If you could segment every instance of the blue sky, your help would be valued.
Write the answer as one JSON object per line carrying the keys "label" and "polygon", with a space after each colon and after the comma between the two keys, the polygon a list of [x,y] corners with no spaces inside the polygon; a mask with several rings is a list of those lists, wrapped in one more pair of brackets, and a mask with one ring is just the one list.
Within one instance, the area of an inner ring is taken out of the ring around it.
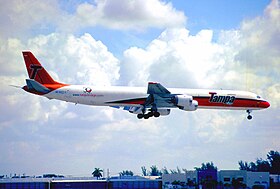
{"label": "blue sky", "polygon": [[[170,1],[176,10],[183,11],[187,18],[186,28],[189,30],[192,35],[194,35],[203,29],[209,29],[213,30],[216,37],[221,30],[228,30],[235,29],[239,28],[242,20],[247,19],[251,19],[261,14],[266,6],[269,4],[270,0],[264,0],[256,2],[252,0],[244,1],[210,1],[202,0],[204,1],[187,0],[189,1],[173,0],[175,1]],[[153,28],[149,28],[142,32],[138,32],[109,30],[109,32],[107,28],[99,27],[87,28],[80,31],[79,34],[90,31],[95,37],[95,39],[101,40],[110,49],[118,55],[125,50],[125,49],[135,45],[142,47],[146,46],[149,42],[158,36],[162,31],[162,29]],[[109,34],[104,36],[104,31]],[[118,36],[117,38],[114,36]]]}
{"label": "blue sky", "polygon": [[207,0],[199,1],[194,1],[190,0],[184,1],[176,0],[172,1],[173,5],[179,10],[183,10],[188,18],[188,22],[187,27],[191,32],[193,34],[203,29],[211,29],[218,32],[218,31],[223,30],[235,29],[239,28],[241,21],[245,19],[251,19],[261,14],[266,6],[271,2],[267,0],[257,1],[252,0],[244,1],[240,0],[234,1],[235,0],[223,1],[216,0],[212,1],[205,1]]}
{"label": "blue sky", "polygon": [[[95,167],[110,169],[111,176],[123,170],[131,170],[136,174],[141,174],[141,166],[149,167],[155,164],[160,168],[174,169],[178,167],[191,170],[205,162],[212,161],[220,169],[238,169],[238,160],[253,161],[257,158],[264,158],[271,149],[280,151],[279,146],[280,66],[279,62],[280,58],[280,13],[278,0],[246,1],[172,1],[144,0],[124,1],[120,0],[74,1],[12,1],[0,2],[0,20],[2,27],[0,34],[0,86],[2,90],[0,105],[0,175],[12,173],[34,175],[53,173],[78,176],[88,176]],[[253,121],[247,121],[245,111],[200,110],[193,112],[185,112],[173,109],[170,115],[159,119],[138,120],[135,115],[119,110],[106,107],[92,107],[65,103],[29,94],[7,85],[25,85],[26,72],[22,57],[21,50],[31,50],[55,79],[67,83],[106,86],[115,85],[146,86],[148,81],[157,81],[168,87],[195,88],[209,88],[247,90],[260,94],[272,104],[267,110],[253,112]]]}

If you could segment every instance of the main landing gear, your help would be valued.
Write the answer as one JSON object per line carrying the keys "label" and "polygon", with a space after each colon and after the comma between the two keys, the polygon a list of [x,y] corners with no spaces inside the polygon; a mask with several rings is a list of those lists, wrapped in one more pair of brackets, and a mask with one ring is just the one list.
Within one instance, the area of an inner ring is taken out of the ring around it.
{"label": "main landing gear", "polygon": [[252,119],[252,115],[250,115],[252,111],[253,110],[248,110],[246,111],[248,114],[247,119],[250,120]]}
{"label": "main landing gear", "polygon": [[138,114],[137,117],[139,119],[143,119],[141,118],[148,119],[151,117],[156,117],[156,118],[160,116],[160,113],[156,111],[151,111],[146,114],[142,113],[144,114]]}

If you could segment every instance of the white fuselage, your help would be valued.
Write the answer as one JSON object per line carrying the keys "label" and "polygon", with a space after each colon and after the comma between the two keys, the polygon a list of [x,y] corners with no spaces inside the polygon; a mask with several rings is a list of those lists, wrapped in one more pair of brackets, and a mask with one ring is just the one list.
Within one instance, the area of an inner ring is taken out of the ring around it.
{"label": "white fuselage", "polygon": [[[50,99],[56,99],[79,104],[91,105],[100,106],[140,106],[142,101],[148,97],[147,88],[141,87],[124,87],[118,86],[102,87],[82,85],[68,85],[52,91],[44,95],[46,97]],[[241,110],[246,109],[261,109],[262,107],[258,105],[260,101],[266,101],[253,93],[244,91],[226,90],[193,89],[171,88],[167,89],[173,94],[184,94],[192,96],[196,100],[198,101],[198,108],[207,108],[211,109],[215,108],[220,109],[237,109]],[[210,102],[212,92],[220,96],[234,96],[236,104],[230,105],[221,102],[215,103]]]}

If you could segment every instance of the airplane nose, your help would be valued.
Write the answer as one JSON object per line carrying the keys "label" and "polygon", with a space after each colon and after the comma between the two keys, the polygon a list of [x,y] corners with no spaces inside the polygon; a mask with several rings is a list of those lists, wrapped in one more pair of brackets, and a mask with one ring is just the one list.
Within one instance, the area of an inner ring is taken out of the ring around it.
{"label": "airplane nose", "polygon": [[270,103],[266,101],[262,101],[260,104],[260,107],[263,108],[268,108],[270,105]]}

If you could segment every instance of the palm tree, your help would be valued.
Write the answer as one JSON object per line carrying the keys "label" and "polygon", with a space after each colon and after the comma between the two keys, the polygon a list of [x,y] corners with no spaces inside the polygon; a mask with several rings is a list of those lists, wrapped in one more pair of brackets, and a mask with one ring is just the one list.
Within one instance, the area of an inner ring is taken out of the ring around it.
{"label": "palm tree", "polygon": [[132,176],[135,174],[131,171],[127,170],[124,170],[118,174],[121,176]]}
{"label": "palm tree", "polygon": [[250,169],[250,164],[247,162],[245,161],[244,163],[242,160],[238,162],[239,166],[239,169],[242,170],[250,171],[251,167]]}
{"label": "palm tree", "polygon": [[154,165],[149,168],[151,169],[150,176],[161,176],[162,174],[160,171],[160,169],[159,171],[156,165]]}
{"label": "palm tree", "polygon": [[141,168],[143,176],[147,176],[148,175],[147,170],[145,167],[146,166],[142,166]]}
{"label": "palm tree", "polygon": [[97,179],[98,180],[101,176],[102,178],[102,173],[103,171],[99,168],[95,168],[95,169],[92,173],[93,177],[96,177]]}

